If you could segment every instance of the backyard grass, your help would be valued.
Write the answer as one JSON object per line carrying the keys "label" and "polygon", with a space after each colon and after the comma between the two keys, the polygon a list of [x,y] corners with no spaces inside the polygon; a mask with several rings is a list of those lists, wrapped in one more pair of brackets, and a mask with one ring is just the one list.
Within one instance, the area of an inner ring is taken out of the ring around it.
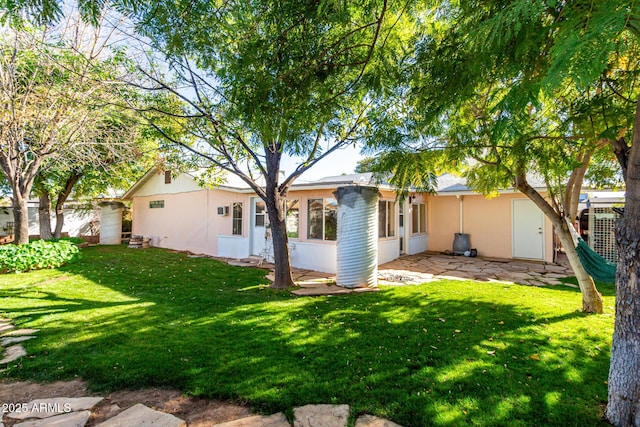
{"label": "backyard grass", "polygon": [[442,281],[415,286],[383,287],[380,292],[313,298],[265,289],[264,270],[234,267],[207,258],[195,258],[158,249],[132,250],[119,246],[84,248],[82,260],[59,269],[0,276],[0,315],[11,318],[18,327],[39,328],[38,338],[24,343],[30,356],[2,371],[1,378],[49,381],[79,377],[99,391],[156,386],[176,387],[191,395],[228,399],[248,403],[257,411],[291,413],[292,407],[312,403],[345,403],[351,405],[352,415],[367,413],[383,416],[407,427],[436,425],[575,426],[604,425],[602,414],[607,394],[607,379],[613,321],[613,287],[599,287],[605,298],[605,315],[585,315],[577,311],[581,304],[579,291],[562,285],[548,288],[470,281]]}

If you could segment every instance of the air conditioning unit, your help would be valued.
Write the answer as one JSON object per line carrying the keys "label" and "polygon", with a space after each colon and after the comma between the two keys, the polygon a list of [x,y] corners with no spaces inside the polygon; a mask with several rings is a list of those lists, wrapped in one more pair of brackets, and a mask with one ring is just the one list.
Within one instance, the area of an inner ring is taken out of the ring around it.
{"label": "air conditioning unit", "polygon": [[228,216],[229,214],[229,206],[219,206],[221,207],[217,207],[217,214],[220,216]]}

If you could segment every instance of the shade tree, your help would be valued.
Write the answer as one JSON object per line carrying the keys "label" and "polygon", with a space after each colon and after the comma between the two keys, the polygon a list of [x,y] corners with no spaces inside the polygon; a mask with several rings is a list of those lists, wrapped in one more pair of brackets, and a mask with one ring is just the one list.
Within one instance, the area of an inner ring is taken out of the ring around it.
{"label": "shade tree", "polygon": [[[386,96],[390,76],[387,52],[397,48],[404,8],[381,1],[357,2],[324,1],[315,3],[258,1],[254,2],[231,1],[219,4],[203,1],[157,2],[152,8],[140,10],[135,18],[139,32],[155,42],[154,48],[165,53],[169,67],[176,79],[174,84],[149,69],[146,74],[149,83],[138,82],[139,87],[172,94],[183,101],[181,114],[170,113],[165,116],[174,120],[172,125],[161,125],[153,120],[148,120],[171,144],[204,161],[209,169],[239,176],[265,204],[273,243],[275,268],[274,288],[293,286],[284,213],[284,203],[291,185],[306,171],[333,152],[363,139],[377,121],[380,111],[386,111],[392,102]],[[284,155],[300,160],[293,171],[281,171],[281,163]],[[143,116],[151,110],[138,109]]]}

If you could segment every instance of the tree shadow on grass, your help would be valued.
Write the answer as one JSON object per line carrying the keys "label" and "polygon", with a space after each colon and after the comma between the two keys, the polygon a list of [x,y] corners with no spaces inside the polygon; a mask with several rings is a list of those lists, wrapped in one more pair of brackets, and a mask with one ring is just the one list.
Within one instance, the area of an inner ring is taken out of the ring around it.
{"label": "tree shadow on grass", "polygon": [[[575,311],[539,308],[495,296],[513,291],[513,298],[533,298],[544,290],[516,287],[478,287],[474,284],[426,285],[382,290],[376,293],[314,298],[296,298],[287,293],[259,289],[264,271],[228,267],[206,259],[190,259],[178,254],[139,252],[118,263],[98,249],[86,254],[84,263],[66,267],[64,272],[80,275],[87,280],[84,298],[64,296],[72,292],[73,283],[59,280],[44,298],[27,298],[9,313],[23,317],[23,323],[43,329],[38,340],[28,342],[30,358],[7,371],[8,377],[50,380],[80,376],[99,390],[156,386],[177,387],[193,395],[241,400],[269,413],[311,403],[348,403],[354,413],[371,413],[387,417],[407,427],[431,425],[594,425],[601,422],[598,404],[605,399],[609,355],[607,339],[589,327],[592,321],[605,322],[601,317],[587,316]],[[7,298],[20,298],[20,290],[9,288]]]}

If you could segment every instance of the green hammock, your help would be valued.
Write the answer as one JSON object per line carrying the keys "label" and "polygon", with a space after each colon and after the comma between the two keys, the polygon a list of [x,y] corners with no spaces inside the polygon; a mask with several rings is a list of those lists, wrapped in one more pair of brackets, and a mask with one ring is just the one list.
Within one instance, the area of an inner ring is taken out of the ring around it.
{"label": "green hammock", "polygon": [[615,284],[616,268],[616,264],[609,261],[590,248],[586,242],[581,238],[578,237],[578,243],[576,249],[581,262],[588,274],[592,276],[596,280],[600,282],[612,284]]}

